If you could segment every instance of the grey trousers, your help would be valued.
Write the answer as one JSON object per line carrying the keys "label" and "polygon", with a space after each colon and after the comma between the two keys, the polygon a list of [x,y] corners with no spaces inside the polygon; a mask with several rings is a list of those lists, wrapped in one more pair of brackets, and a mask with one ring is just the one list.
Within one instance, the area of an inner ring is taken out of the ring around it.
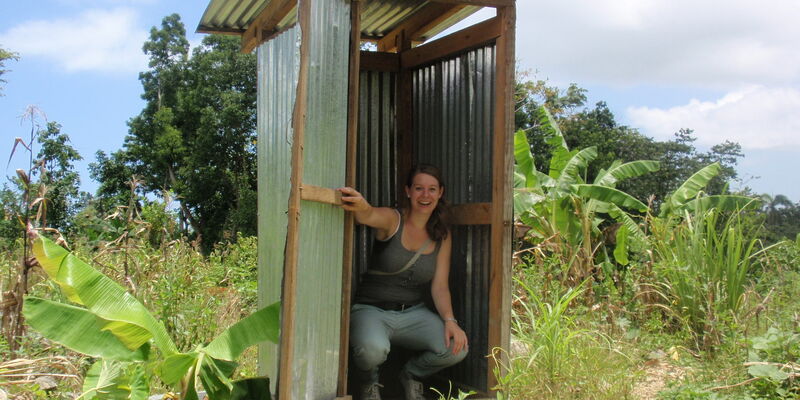
{"label": "grey trousers", "polygon": [[424,378],[442,369],[453,365],[464,359],[467,354],[466,348],[457,354],[453,354],[451,348],[445,347],[444,325],[440,317],[432,312],[423,304],[400,311],[387,311],[370,305],[354,304],[351,310],[350,341],[353,357],[353,363],[362,383],[378,383],[378,368],[386,359],[392,345],[397,345],[410,350],[421,351],[418,355],[410,359],[404,369],[415,377]]}

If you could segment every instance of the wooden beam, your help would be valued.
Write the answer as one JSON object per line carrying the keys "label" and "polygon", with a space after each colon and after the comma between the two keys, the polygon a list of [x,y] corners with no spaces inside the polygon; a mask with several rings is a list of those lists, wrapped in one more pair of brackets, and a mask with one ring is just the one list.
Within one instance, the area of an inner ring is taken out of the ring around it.
{"label": "wooden beam", "polygon": [[476,6],[495,7],[502,7],[513,6],[517,0],[429,0],[434,3],[455,4],[459,4]]}
{"label": "wooden beam", "polygon": [[[345,186],[354,187],[356,183],[357,143],[359,109],[360,61],[361,1],[352,1],[351,6],[351,30],[349,56],[348,113],[346,151]],[[349,358],[349,335],[351,296],[353,273],[354,234],[355,222],[353,213],[347,211],[345,215],[343,241],[341,318],[339,360],[337,395],[342,399],[353,400],[347,394],[347,375]]]}
{"label": "wooden beam", "polygon": [[[404,190],[406,175],[413,165],[413,147],[414,149],[413,137],[414,131],[413,126],[414,116],[413,97],[414,93],[413,86],[413,71],[409,69],[401,69],[397,76],[396,111],[397,137],[397,163],[396,178],[397,186],[396,199],[402,199],[405,194]],[[401,35],[399,40],[401,53],[411,48],[411,41],[407,39],[404,35]]]}
{"label": "wooden beam", "polygon": [[430,31],[436,26],[450,17],[465,7],[465,5],[451,4],[444,4],[430,3],[404,20],[400,24],[378,41],[378,51],[397,51],[398,47],[398,40],[402,34],[404,39],[412,41],[420,40],[426,33]]}
{"label": "wooden beam", "polygon": [[311,6],[309,1],[302,1],[298,14],[298,22],[304,34],[300,46],[300,62],[295,101],[292,118],[293,132],[292,152],[291,159],[292,168],[290,180],[291,184],[287,216],[287,237],[285,249],[281,312],[281,325],[279,349],[279,364],[277,390],[279,400],[291,400],[294,379],[293,366],[295,326],[297,273],[299,254],[299,240],[301,191],[304,159],[303,152],[307,107],[309,65],[310,61],[307,34],[311,27],[310,20]]}
{"label": "wooden beam", "polygon": [[260,44],[273,34],[277,26],[289,13],[297,4],[297,0],[271,0],[253,21],[242,35],[241,48],[241,53],[249,53]]}
{"label": "wooden beam", "polygon": [[498,16],[480,23],[437,40],[425,44],[405,52],[401,52],[401,68],[411,68],[437,60],[448,56],[454,54],[492,42],[500,36],[501,32],[501,22]]}
{"label": "wooden beam", "polygon": [[400,56],[396,53],[382,52],[360,51],[360,70],[390,72],[398,72],[400,69]]}
{"label": "wooden beam", "polygon": [[452,205],[450,208],[450,223],[453,225],[487,225],[491,224],[491,203],[469,203],[465,204]]}
{"label": "wooden beam", "polygon": [[[487,355],[496,347],[507,349],[510,343],[511,305],[511,247],[513,220],[512,191],[513,163],[514,89],[515,70],[514,66],[515,24],[516,14],[514,6],[499,8],[497,17],[501,25],[501,34],[496,41],[496,71],[492,179],[492,205],[491,216],[489,296],[489,326]],[[487,379],[489,388],[496,387],[498,381],[491,367]],[[507,352],[499,355],[504,365],[508,365]],[[501,368],[500,374],[508,372]]]}
{"label": "wooden beam", "polygon": [[311,201],[334,205],[342,205],[341,196],[341,192],[333,189],[303,184],[300,189],[301,197],[302,200]]}

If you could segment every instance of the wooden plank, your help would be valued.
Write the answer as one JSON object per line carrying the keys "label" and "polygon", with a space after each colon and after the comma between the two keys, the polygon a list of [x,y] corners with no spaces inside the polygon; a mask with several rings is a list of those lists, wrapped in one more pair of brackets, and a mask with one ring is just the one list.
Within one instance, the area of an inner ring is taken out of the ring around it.
{"label": "wooden plank", "polygon": [[309,58],[308,40],[306,34],[310,29],[310,1],[301,1],[297,19],[304,34],[300,46],[300,62],[295,103],[292,118],[293,129],[291,185],[287,215],[288,221],[284,263],[284,269],[282,291],[281,327],[280,336],[278,381],[277,386],[278,398],[282,400],[292,400],[294,338],[295,334],[296,290],[297,271],[299,256],[299,226],[302,178],[303,174],[303,151],[307,106]]}
{"label": "wooden plank", "polygon": [[501,22],[499,17],[495,17],[439,39],[420,46],[401,54],[401,68],[411,68],[437,60],[473,48],[492,42],[500,36],[501,32]]}
{"label": "wooden plank", "polygon": [[342,205],[341,194],[339,191],[333,189],[320,187],[312,185],[303,184],[300,189],[301,197],[302,200],[311,201],[334,205]]}
{"label": "wooden plank", "polygon": [[457,4],[470,5],[475,6],[496,7],[502,7],[513,6],[517,0],[429,0],[434,3]]}
{"label": "wooden plank", "polygon": [[240,51],[243,53],[250,53],[253,49],[273,35],[276,27],[280,22],[297,4],[297,0],[271,0],[267,5],[250,24],[247,29],[242,35],[241,47]]}
{"label": "wooden plank", "polygon": [[[487,354],[496,346],[508,350],[510,342],[511,306],[511,248],[513,217],[512,197],[513,149],[514,99],[513,101],[514,83],[515,8],[510,6],[498,9],[498,18],[501,22],[501,34],[496,43],[496,71],[493,151],[492,210],[489,297],[489,332]],[[497,378],[490,367],[487,379],[490,388],[497,386]],[[508,365],[507,353],[497,355],[504,361],[503,365]],[[502,375],[508,371],[501,370]]]}
{"label": "wooden plank", "polygon": [[400,56],[396,53],[382,52],[360,51],[360,66],[361,70],[371,71],[392,72],[398,72],[400,69]]}
{"label": "wooden plank", "polygon": [[[349,57],[348,116],[346,151],[345,186],[354,187],[356,182],[356,164],[359,108],[360,62],[361,1],[352,1],[351,6],[351,31]],[[355,222],[353,213],[345,212],[343,244],[341,321],[337,395],[342,399],[353,400],[347,394],[347,375],[349,359],[349,335],[351,296],[353,273],[354,234]]]}
{"label": "wooden plank", "polygon": [[438,25],[465,7],[464,5],[430,3],[401,22],[400,24],[378,41],[377,45],[379,51],[384,51],[389,52],[398,50],[398,44],[402,34],[403,39],[412,41],[419,40]]}
{"label": "wooden plank", "polygon": [[[401,69],[397,77],[396,112],[397,134],[397,169],[396,174],[397,190],[396,199],[403,199],[406,194],[404,193],[406,175],[413,165],[413,123],[414,119],[413,98],[414,93],[413,88],[413,71],[409,69]],[[403,52],[411,48],[411,41],[401,36],[400,40],[401,46],[401,57]]]}
{"label": "wooden plank", "polygon": [[491,224],[491,203],[469,203],[465,204],[452,205],[450,208],[450,223],[453,225],[487,225]]}

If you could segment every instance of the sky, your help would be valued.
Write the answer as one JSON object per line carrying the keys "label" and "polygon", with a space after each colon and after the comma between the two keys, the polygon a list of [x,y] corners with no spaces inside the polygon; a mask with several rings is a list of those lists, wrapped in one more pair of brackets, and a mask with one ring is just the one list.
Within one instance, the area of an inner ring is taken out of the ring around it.
{"label": "sky", "polygon": [[[726,140],[741,143],[745,155],[737,169],[743,182],[732,186],[735,190],[747,185],[757,193],[782,194],[800,202],[800,23],[800,4],[795,0],[772,0],[766,3],[739,0],[721,1],[659,0],[567,0],[554,2],[517,0],[516,58],[518,70],[528,71],[537,79],[547,79],[550,85],[566,88],[571,82],[588,90],[589,105],[604,100],[620,122],[658,140],[669,140],[680,128],[693,128],[701,151]],[[138,74],[147,69],[147,57],[140,51],[151,27],[160,25],[161,18],[175,12],[181,15],[191,43],[199,43],[203,35],[193,33],[208,2],[204,0],[38,0],[34,2],[5,2],[0,18],[0,47],[19,53],[19,61],[6,61],[5,83],[0,101],[0,159],[7,160],[16,137],[29,138],[31,125],[19,117],[32,105],[45,113],[48,121],[57,121],[85,160],[76,165],[81,172],[83,190],[92,191],[98,186],[88,176],[88,166],[97,151],[111,152],[121,148],[127,129],[126,122],[144,108]],[[3,174],[11,177],[27,158],[19,147]],[[468,23],[492,16],[493,9],[477,13]]]}

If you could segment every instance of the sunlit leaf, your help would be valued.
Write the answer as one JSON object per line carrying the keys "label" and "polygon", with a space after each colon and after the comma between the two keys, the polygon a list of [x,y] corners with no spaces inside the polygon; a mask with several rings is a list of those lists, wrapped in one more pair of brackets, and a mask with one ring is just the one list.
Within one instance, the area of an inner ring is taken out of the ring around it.
{"label": "sunlit leaf", "polygon": [[23,313],[27,323],[34,329],[50,340],[61,344],[75,351],[91,356],[123,361],[143,360],[147,358],[149,346],[145,344],[133,351],[128,348],[114,335],[110,331],[101,330],[101,323],[94,314],[85,309],[43,299],[29,296],[25,298]]}
{"label": "sunlit leaf", "polygon": [[207,346],[202,350],[216,359],[232,361],[238,358],[246,348],[267,341],[278,343],[280,324],[280,302],[277,302],[256,312],[241,320],[224,331]]}

